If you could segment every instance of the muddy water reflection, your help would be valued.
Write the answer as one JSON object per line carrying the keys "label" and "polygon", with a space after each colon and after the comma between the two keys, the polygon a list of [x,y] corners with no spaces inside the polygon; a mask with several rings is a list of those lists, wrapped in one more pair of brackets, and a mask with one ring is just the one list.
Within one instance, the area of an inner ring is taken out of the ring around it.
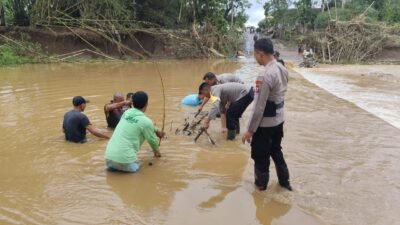
{"label": "muddy water reflection", "polygon": [[213,147],[202,137],[195,145],[192,138],[174,135],[173,131],[193,109],[181,106],[180,101],[183,96],[194,93],[204,73],[210,70],[221,73],[234,71],[248,82],[252,82],[259,68],[253,60],[243,60],[240,64],[224,61],[170,61],[159,63],[167,89],[167,131],[171,133],[162,145],[163,157],[151,166],[147,164],[152,158],[147,144],[139,156],[145,166],[138,174],[108,173],[104,171],[104,150],[107,142],[89,136],[89,143],[82,145],[65,143],[61,130],[61,118],[70,107],[72,95],[85,95],[92,101],[85,112],[93,124],[104,129],[106,125],[102,108],[115,91],[127,92],[142,89],[150,94],[149,116],[160,125],[162,114],[162,95],[156,70],[152,63],[39,65],[0,69],[0,169],[0,224],[202,224],[269,224],[280,225],[303,224],[397,224],[396,210],[400,207],[399,167],[400,132],[383,121],[311,84],[295,73],[291,75],[287,106],[288,110],[284,146],[295,192],[291,193],[284,191],[278,186],[276,177],[273,173],[267,192],[261,193],[254,190],[252,164],[249,160],[249,147],[236,142],[226,142],[219,132],[218,122],[212,124],[210,133],[219,145]]}

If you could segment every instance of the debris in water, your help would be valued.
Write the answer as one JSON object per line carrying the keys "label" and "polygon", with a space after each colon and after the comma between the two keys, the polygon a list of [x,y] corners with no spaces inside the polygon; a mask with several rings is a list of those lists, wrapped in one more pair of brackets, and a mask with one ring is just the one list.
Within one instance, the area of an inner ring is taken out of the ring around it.
{"label": "debris in water", "polygon": [[185,118],[182,130],[178,128],[176,129],[175,133],[177,136],[181,131],[183,135],[190,136],[193,134],[196,135],[195,140],[194,138],[195,142],[196,142],[202,134],[202,133],[206,133],[208,137],[208,139],[214,146],[215,144],[215,143],[206,130],[200,128],[199,126],[203,120],[205,118],[208,116],[208,112],[197,112],[191,122],[190,122],[189,118]]}

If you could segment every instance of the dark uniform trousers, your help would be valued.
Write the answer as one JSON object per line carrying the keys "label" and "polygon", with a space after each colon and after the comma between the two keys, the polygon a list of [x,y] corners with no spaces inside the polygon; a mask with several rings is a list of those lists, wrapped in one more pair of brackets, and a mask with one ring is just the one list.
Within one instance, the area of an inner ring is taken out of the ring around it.
{"label": "dark uniform trousers", "polygon": [[251,88],[248,94],[247,94],[238,100],[230,104],[229,108],[227,109],[226,118],[227,122],[226,120],[227,129],[230,130],[239,130],[240,128],[239,118],[241,118],[243,114],[247,107],[251,104],[254,99],[254,92],[253,88]]}
{"label": "dark uniform trousers", "polygon": [[254,161],[255,165],[255,183],[257,186],[266,187],[268,183],[269,179],[269,173],[270,157],[272,158],[276,166],[276,170],[280,185],[284,186],[289,184],[289,171],[282,152],[281,142],[283,137],[283,122],[281,124],[275,127],[259,127],[256,132],[253,136],[251,144],[252,149],[251,152],[251,156]]}

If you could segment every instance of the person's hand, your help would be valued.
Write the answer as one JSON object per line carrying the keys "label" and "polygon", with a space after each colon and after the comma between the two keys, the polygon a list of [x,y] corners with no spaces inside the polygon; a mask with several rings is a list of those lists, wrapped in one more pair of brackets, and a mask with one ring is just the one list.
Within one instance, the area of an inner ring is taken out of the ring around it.
{"label": "person's hand", "polygon": [[227,132],[227,128],[221,128],[221,133],[226,133]]}
{"label": "person's hand", "polygon": [[199,114],[201,111],[202,113],[203,108],[201,105],[198,109]]}
{"label": "person's hand", "polygon": [[132,103],[133,102],[129,100],[125,100],[127,101],[124,101],[124,103],[126,106],[130,106]]}
{"label": "person's hand", "polygon": [[157,129],[156,134],[156,136],[161,139],[165,137],[166,133],[162,131],[158,131]]}
{"label": "person's hand", "polygon": [[253,133],[248,131],[243,135],[242,139],[242,143],[245,144],[246,140],[248,143],[251,143],[251,141],[253,134]]}
{"label": "person's hand", "polygon": [[154,157],[159,158],[161,157],[161,155],[160,151],[155,151],[154,153]]}
{"label": "person's hand", "polygon": [[204,120],[202,127],[202,129],[207,130],[209,128],[210,124],[211,123],[207,120]]}

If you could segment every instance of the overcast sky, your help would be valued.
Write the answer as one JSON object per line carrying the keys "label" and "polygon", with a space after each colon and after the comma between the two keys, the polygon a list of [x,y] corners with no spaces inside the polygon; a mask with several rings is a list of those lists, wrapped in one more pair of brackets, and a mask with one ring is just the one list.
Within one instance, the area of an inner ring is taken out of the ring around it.
{"label": "overcast sky", "polygon": [[[264,14],[263,3],[266,1],[264,0],[249,0],[249,1],[252,5],[250,9],[247,10],[247,14],[249,15],[249,20],[247,21],[246,26],[253,26],[257,27],[259,21],[260,21],[264,18]],[[262,3],[257,3],[260,2]]]}

